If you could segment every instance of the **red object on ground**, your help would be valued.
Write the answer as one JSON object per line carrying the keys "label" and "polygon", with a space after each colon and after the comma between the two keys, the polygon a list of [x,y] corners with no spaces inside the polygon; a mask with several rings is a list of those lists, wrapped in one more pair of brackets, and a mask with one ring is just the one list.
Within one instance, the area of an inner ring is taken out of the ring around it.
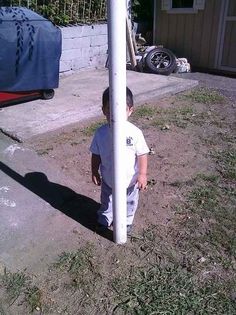
{"label": "red object on ground", "polygon": [[20,103],[29,101],[41,98],[45,100],[49,100],[53,98],[54,96],[54,90],[52,89],[47,89],[45,90],[32,91],[18,92],[0,92],[0,106],[5,106]]}
{"label": "red object on ground", "polygon": [[7,105],[14,104],[26,101],[35,100],[33,99],[41,98],[41,92],[39,91],[33,91],[29,92],[0,92],[0,106],[3,105]]}

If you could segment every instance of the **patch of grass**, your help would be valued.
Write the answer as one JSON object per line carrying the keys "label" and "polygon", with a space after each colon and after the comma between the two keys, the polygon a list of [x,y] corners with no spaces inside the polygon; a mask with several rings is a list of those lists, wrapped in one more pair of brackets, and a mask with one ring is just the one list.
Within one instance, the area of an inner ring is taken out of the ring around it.
{"label": "patch of grass", "polygon": [[178,180],[175,181],[168,184],[171,186],[179,188],[186,186],[193,186],[195,182],[195,178],[191,179],[189,179],[184,181]]}
{"label": "patch of grass", "polygon": [[211,155],[216,159],[216,162],[219,168],[219,170],[223,177],[230,180],[236,180],[236,150],[232,149],[228,149],[228,150],[219,151],[215,154]]}
{"label": "patch of grass", "polygon": [[[32,286],[31,282],[31,278],[23,272],[19,272],[13,273],[5,269],[4,274],[0,278],[0,286],[4,288],[6,293],[6,301],[12,305],[20,296],[22,299],[22,304],[25,304],[30,313],[34,312],[36,310],[42,309],[42,303],[41,299],[42,295],[38,287]],[[1,313],[1,300],[0,302],[0,315]]]}
{"label": "patch of grass", "polygon": [[66,270],[72,273],[76,273],[80,272],[80,270],[86,267],[87,263],[91,256],[89,251],[87,249],[83,249],[75,252],[64,252],[59,256],[58,260],[54,265],[55,267],[60,269],[62,270]]}
{"label": "patch of grass", "polygon": [[206,240],[212,244],[216,249],[223,248],[225,253],[230,256],[232,256],[236,255],[236,244],[235,233],[235,229],[232,229],[232,227],[227,229],[225,225],[221,222],[218,221],[217,223],[213,224],[211,224],[211,229],[209,229],[207,237],[208,238],[204,237],[203,240]]}
{"label": "patch of grass", "polygon": [[232,131],[231,132],[219,131],[221,132],[217,132],[212,135],[202,136],[200,136],[201,141],[205,144],[211,146],[217,146],[227,144],[231,145],[235,143],[236,143],[236,136],[233,134],[236,132]]}
{"label": "patch of grass", "polygon": [[178,126],[176,127],[185,128],[189,125],[188,124],[193,122],[194,112],[192,107],[187,106],[183,107],[177,108],[162,109],[159,113],[157,118],[156,116],[151,125],[163,128],[164,126],[172,124]]}
{"label": "patch of grass", "polygon": [[172,245],[173,244],[167,244],[163,239],[163,233],[157,225],[151,224],[146,228],[142,231],[141,235],[137,236],[132,236],[131,241],[134,245],[133,250],[139,258],[141,262],[145,263],[146,267],[148,261],[148,265],[155,264],[163,263],[165,261],[173,263],[176,263],[178,260],[176,252]]}
{"label": "patch of grass", "polygon": [[75,146],[79,144],[79,142],[77,141],[74,141],[70,142],[71,147],[72,146]]}
{"label": "patch of grass", "polygon": [[[189,244],[192,243],[192,245],[197,247],[204,251],[202,244],[204,244],[213,260],[219,257],[219,253],[222,253],[228,261],[232,260],[231,256],[236,254],[236,244],[235,237],[236,225],[235,200],[236,190],[231,185],[224,182],[220,176],[212,175],[198,174],[196,177],[196,186],[187,194],[186,202],[178,207],[179,213],[183,215],[185,213],[188,220],[184,220],[184,225],[187,230],[191,231],[190,235]],[[199,180],[205,181],[199,183]]]}
{"label": "patch of grass", "polygon": [[214,209],[218,206],[219,202],[218,191],[214,186],[201,186],[199,187],[195,187],[190,193],[188,197],[188,201],[192,204],[192,209],[201,208],[210,211],[214,211]]}
{"label": "patch of grass", "polygon": [[154,118],[151,124],[154,127],[159,127],[157,128],[161,129],[167,125],[168,125],[169,122],[167,118],[163,117],[159,117],[161,118]]}
{"label": "patch of grass", "polygon": [[71,285],[75,287],[79,287],[84,290],[89,294],[93,291],[96,284],[95,283],[97,279],[100,275],[98,271],[98,265],[94,262],[94,258],[92,252],[92,248],[89,246],[82,248],[75,252],[63,252],[59,257],[58,261],[53,265],[61,270],[69,273],[71,278]]}
{"label": "patch of grass", "polygon": [[36,150],[36,151],[38,154],[39,155],[45,155],[49,154],[49,152],[53,150],[53,146],[51,146],[41,149]]}
{"label": "patch of grass", "polygon": [[23,292],[27,279],[28,279],[26,275],[22,272],[11,273],[5,269],[4,272],[4,273],[0,278],[0,285],[5,288],[6,292],[7,292],[9,300],[14,302]]}
{"label": "patch of grass", "polygon": [[193,89],[190,93],[183,96],[184,98],[189,99],[194,102],[198,103],[209,104],[221,104],[226,102],[226,100],[224,96],[223,96],[217,91],[213,89],[205,88],[196,88],[198,89]]}
{"label": "patch of grass", "polygon": [[136,109],[133,115],[132,114],[132,118],[135,122],[135,119],[143,118],[149,121],[150,120],[152,126],[162,128],[169,124],[173,124],[179,127],[184,128],[185,128],[193,115],[193,108],[189,106],[185,106],[177,108],[170,108],[166,109],[160,108],[156,108],[146,105],[142,105]]}
{"label": "patch of grass", "polygon": [[25,301],[29,307],[31,312],[35,311],[37,308],[37,310],[41,310],[42,308],[42,301],[41,303],[42,296],[41,292],[38,287],[34,286],[32,287],[28,287],[25,292]]}
{"label": "patch of grass", "polygon": [[[190,105],[191,106],[187,105],[179,107],[171,107],[166,109],[162,108],[156,108],[149,105],[142,105],[136,109],[134,113],[131,118],[134,121],[138,119],[146,119],[146,121],[150,121],[150,124],[155,127],[161,128],[162,130],[166,130],[170,129],[165,127],[170,125],[174,125],[180,128],[187,128],[190,124],[202,126],[203,124],[207,123],[218,126],[220,129],[222,126],[222,122],[220,118],[212,112],[206,110],[199,112],[199,110],[195,110],[194,106]],[[145,125],[147,123],[144,121]]]}
{"label": "patch of grass", "polygon": [[203,179],[201,180],[206,181],[212,183],[218,183],[220,179],[219,175],[213,174],[206,174],[200,173],[196,175],[197,180],[198,179]]}
{"label": "patch of grass", "polygon": [[126,314],[136,314],[140,315],[157,314],[227,314],[233,314],[236,310],[236,305],[230,298],[230,290],[225,283],[220,283],[220,279],[215,278],[214,280],[200,283],[196,281],[192,275],[175,266],[169,266],[161,267],[157,265],[149,268],[140,268],[133,273],[125,284],[121,279],[117,279],[113,284],[113,288],[116,292],[118,301],[116,306],[113,310],[113,314],[120,314],[121,309]]}
{"label": "patch of grass", "polygon": [[141,106],[140,106],[136,108],[132,116],[134,117],[132,118],[146,118],[150,119],[151,118],[154,116],[159,113],[159,109],[157,108],[150,107],[150,106],[146,104]]}
{"label": "patch of grass", "polygon": [[231,129],[233,130],[227,132],[223,131],[225,132],[219,132],[217,135],[219,139],[220,137],[221,141],[223,141],[225,143],[236,143],[236,134],[235,130]]}
{"label": "patch of grass", "polygon": [[105,123],[105,120],[101,120],[103,121],[100,121],[93,123],[89,126],[88,126],[82,130],[81,131],[84,136],[89,137],[93,136],[96,130]]}
{"label": "patch of grass", "polygon": [[1,299],[0,302],[0,315],[5,315],[9,315],[9,313],[7,314],[6,311],[1,302]]}

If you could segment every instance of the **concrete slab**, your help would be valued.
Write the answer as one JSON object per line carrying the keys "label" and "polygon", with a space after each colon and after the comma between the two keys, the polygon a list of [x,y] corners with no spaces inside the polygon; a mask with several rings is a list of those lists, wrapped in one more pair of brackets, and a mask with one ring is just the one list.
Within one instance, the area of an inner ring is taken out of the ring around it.
{"label": "concrete slab", "polygon": [[45,268],[56,259],[56,257],[64,251],[76,250],[81,235],[82,240],[79,242],[87,241],[87,236],[91,234],[90,226],[94,226],[95,214],[91,215],[90,207],[96,210],[97,204],[93,199],[81,194],[77,184],[63,174],[60,169],[48,163],[34,152],[24,147],[24,144],[17,144],[8,137],[0,133],[0,245],[0,267],[4,266],[13,271],[22,270],[26,268],[32,272],[37,272]]}
{"label": "concrete slab", "polygon": [[[58,129],[85,119],[95,117],[101,114],[101,98],[103,90],[108,86],[108,69],[91,69],[68,76],[60,78],[60,86],[56,91],[55,97],[51,100],[38,100],[7,107],[0,109],[0,130],[10,135],[14,136],[17,140],[23,141],[37,135]],[[133,92],[136,104],[144,103],[170,94],[174,94],[191,88],[197,85],[199,81],[193,80],[188,80],[175,77],[127,71],[127,84]]]}

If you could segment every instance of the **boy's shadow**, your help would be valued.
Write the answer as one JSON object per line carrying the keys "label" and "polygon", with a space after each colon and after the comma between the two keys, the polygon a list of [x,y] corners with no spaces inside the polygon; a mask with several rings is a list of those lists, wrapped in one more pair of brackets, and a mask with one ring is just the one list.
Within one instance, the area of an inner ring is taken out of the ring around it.
{"label": "boy's shadow", "polygon": [[[62,185],[55,183],[49,181],[47,177],[44,173],[38,172],[27,173],[24,177],[17,173],[6,165],[0,161],[0,168],[3,172],[28,189],[50,204],[54,208],[59,210],[71,218],[92,231],[96,231],[97,211],[100,205],[100,204],[88,197],[77,193],[71,189]],[[102,234],[101,235],[110,240],[112,240],[112,231],[108,231]]]}

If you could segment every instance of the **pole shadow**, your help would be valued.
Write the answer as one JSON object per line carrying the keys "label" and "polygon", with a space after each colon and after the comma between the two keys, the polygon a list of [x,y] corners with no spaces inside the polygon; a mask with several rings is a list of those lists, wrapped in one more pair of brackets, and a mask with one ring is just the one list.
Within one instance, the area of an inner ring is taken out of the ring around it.
{"label": "pole shadow", "polygon": [[53,182],[50,182],[45,174],[41,172],[36,172],[26,173],[25,176],[22,176],[9,167],[5,163],[0,162],[0,170],[17,182],[44,200],[50,204],[54,208],[60,211],[66,215],[79,223],[85,227],[111,241],[113,240],[113,235],[112,231],[108,230],[104,233],[99,233],[96,230],[97,215],[97,211],[101,205],[96,201],[84,195],[79,194],[67,187]]}

